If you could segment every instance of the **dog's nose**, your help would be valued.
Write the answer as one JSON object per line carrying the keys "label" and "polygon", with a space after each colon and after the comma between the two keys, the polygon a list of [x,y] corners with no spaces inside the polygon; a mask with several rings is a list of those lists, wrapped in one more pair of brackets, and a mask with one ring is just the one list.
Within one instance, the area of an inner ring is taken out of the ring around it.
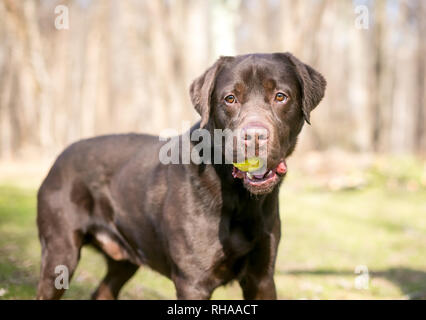
{"label": "dog's nose", "polygon": [[266,127],[258,126],[248,126],[243,129],[242,133],[242,137],[244,141],[252,143],[260,144],[267,141],[269,137],[269,132],[267,128]]}

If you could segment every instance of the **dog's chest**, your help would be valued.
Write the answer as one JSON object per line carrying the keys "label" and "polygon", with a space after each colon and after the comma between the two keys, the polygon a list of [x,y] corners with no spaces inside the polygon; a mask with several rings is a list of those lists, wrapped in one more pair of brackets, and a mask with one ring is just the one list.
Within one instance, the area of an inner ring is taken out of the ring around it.
{"label": "dog's chest", "polygon": [[238,264],[248,255],[253,251],[264,233],[264,223],[261,210],[252,206],[245,206],[241,204],[237,206],[223,206],[219,230],[219,239],[223,252],[223,258],[220,269],[226,267],[233,270],[234,272],[238,272]]}
{"label": "dog's chest", "polygon": [[256,235],[252,234],[250,230],[245,230],[243,226],[237,226],[229,225],[225,228],[222,224],[223,228],[220,232],[219,240],[221,244],[221,252],[220,256],[221,258],[216,261],[213,273],[215,278],[221,279],[221,281],[225,283],[237,277],[242,272],[250,254],[256,249],[256,245],[258,242],[258,238]]}

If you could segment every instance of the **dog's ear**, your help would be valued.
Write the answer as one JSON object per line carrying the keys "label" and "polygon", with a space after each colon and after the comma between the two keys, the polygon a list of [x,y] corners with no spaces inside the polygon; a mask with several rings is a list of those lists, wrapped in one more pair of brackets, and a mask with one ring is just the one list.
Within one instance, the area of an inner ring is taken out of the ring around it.
{"label": "dog's ear", "polygon": [[197,78],[193,81],[190,87],[190,94],[191,100],[195,108],[201,117],[201,121],[200,128],[203,128],[208,122],[210,114],[211,106],[211,96],[214,89],[215,83],[216,78],[220,70],[226,61],[234,57],[222,56],[209,68],[204,72],[204,74]]}
{"label": "dog's ear", "polygon": [[320,102],[324,96],[326,87],[326,81],[324,77],[317,71],[308,65],[305,64],[288,52],[284,54],[291,62],[295,67],[301,84],[302,94],[302,109],[305,120],[310,125],[310,113]]}

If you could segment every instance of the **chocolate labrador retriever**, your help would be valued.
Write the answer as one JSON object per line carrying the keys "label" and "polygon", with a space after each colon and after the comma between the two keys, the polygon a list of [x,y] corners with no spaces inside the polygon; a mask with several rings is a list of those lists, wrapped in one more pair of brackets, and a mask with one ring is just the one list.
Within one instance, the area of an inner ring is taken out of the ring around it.
{"label": "chocolate labrador retriever", "polygon": [[59,156],[39,189],[37,222],[42,249],[41,272],[37,295],[39,299],[59,299],[65,289],[57,284],[57,266],[65,266],[71,276],[78,263],[82,246],[90,243],[104,254],[108,268],[107,273],[92,297],[96,299],[112,299],[117,297],[121,288],[134,274],[140,266],[146,265],[173,280],[178,299],[208,299],[216,287],[238,279],[245,299],[275,299],[274,268],[280,236],[280,224],[278,198],[280,184],[287,170],[285,160],[294,150],[297,138],[305,121],[309,123],[310,112],[317,106],[324,95],[326,82],[322,75],[289,53],[251,54],[232,57],[222,57],[190,86],[191,99],[202,120],[190,129],[192,133],[204,129],[211,133],[219,129],[243,130],[239,138],[244,144],[266,145],[268,150],[266,161],[261,170],[253,173],[229,162],[205,161],[198,163],[164,164],[159,158],[164,141],[155,136],[135,134],[102,136],[78,142],[70,146]]}

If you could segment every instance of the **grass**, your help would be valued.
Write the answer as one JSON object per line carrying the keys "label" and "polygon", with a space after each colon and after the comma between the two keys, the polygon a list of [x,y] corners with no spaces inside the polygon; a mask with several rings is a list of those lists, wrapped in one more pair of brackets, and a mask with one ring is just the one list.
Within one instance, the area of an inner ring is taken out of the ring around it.
{"label": "grass", "polygon": [[[365,181],[361,188],[344,187],[331,191],[326,187],[316,184],[314,180],[301,175],[299,171],[291,172],[281,191],[281,213],[283,229],[283,237],[280,245],[275,277],[279,298],[284,299],[426,299],[426,189],[425,172],[421,162],[409,158],[399,159],[380,159],[360,173]],[[0,299],[34,299],[39,270],[40,250],[35,224],[36,204],[35,197],[36,189],[19,187],[12,183],[0,184]],[[72,299],[87,299],[102,278],[106,269],[102,257],[90,248],[84,248],[81,261],[65,298]],[[125,287],[120,297],[125,299],[175,299],[175,293],[171,281],[146,268],[141,268],[136,275]],[[241,292],[236,283],[216,290],[213,299],[241,299]],[[369,273],[368,289],[357,288],[355,282],[359,280],[355,271],[358,266],[365,266]]]}

